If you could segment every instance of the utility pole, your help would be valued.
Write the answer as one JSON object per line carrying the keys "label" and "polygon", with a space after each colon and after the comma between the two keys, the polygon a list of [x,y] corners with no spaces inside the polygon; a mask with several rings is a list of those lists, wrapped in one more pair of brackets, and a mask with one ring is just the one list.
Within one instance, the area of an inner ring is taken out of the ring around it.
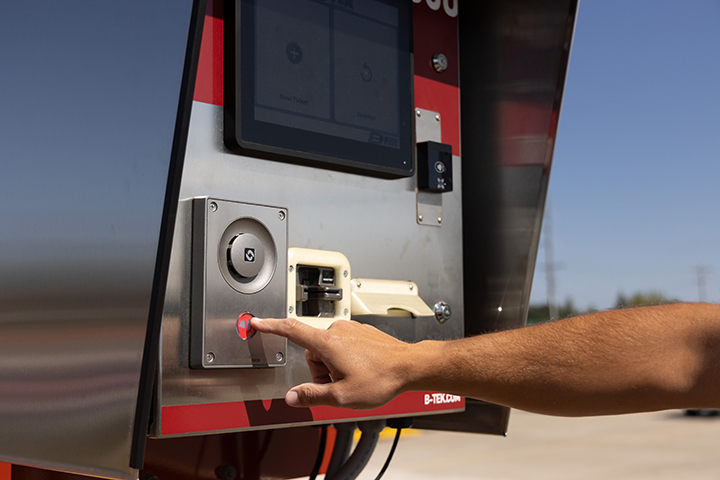
{"label": "utility pole", "polygon": [[698,288],[699,302],[703,303],[707,301],[706,274],[705,265],[697,265]]}
{"label": "utility pole", "polygon": [[553,246],[552,217],[550,200],[548,197],[546,205],[544,224],[545,231],[544,240],[545,269],[546,277],[547,301],[551,320],[557,320],[559,316],[556,299],[555,265],[554,261]]}

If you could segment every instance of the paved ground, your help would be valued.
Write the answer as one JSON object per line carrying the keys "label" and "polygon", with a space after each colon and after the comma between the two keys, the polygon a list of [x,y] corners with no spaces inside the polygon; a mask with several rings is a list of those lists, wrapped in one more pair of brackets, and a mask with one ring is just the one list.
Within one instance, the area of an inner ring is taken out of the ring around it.
{"label": "paved ground", "polygon": [[[720,417],[704,418],[683,416],[679,411],[623,416],[571,419],[542,416],[512,411],[508,438],[427,431],[401,438],[396,454],[383,480],[464,480],[468,479],[507,480],[583,480],[606,479],[619,480],[720,479]],[[373,480],[381,468],[392,442],[384,438],[380,443],[370,464],[359,478],[363,480]]]}

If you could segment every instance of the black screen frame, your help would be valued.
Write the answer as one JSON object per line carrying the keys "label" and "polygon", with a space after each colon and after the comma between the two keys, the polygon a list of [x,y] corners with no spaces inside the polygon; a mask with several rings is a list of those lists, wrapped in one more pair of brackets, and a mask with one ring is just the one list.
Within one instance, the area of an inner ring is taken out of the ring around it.
{"label": "black screen frame", "polygon": [[396,7],[399,15],[398,44],[400,53],[399,64],[399,98],[400,148],[387,147],[326,134],[259,121],[254,119],[255,103],[255,0],[226,0],[225,13],[224,138],[226,147],[236,153],[274,160],[386,178],[411,177],[415,172],[415,127],[413,78],[412,23],[412,3],[405,0],[375,0]]}

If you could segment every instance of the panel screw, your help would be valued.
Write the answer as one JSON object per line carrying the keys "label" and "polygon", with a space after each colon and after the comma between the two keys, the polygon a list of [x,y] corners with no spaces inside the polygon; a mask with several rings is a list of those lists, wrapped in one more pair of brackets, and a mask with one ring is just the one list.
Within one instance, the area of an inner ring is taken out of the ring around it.
{"label": "panel screw", "polygon": [[423,215],[418,215],[418,220],[422,222],[423,220]]}
{"label": "panel screw", "polygon": [[361,286],[362,285],[360,281],[357,281],[356,284],[359,289]]}
{"label": "panel screw", "polygon": [[348,277],[348,272],[346,269],[344,272],[343,270],[343,275],[344,277]]}
{"label": "panel screw", "polygon": [[409,288],[411,291],[414,289],[414,286],[411,284],[410,283]]}
{"label": "panel screw", "polygon": [[345,308],[343,312],[345,316],[347,316],[349,312],[347,308]]}
{"label": "panel screw", "polygon": [[288,311],[291,315],[293,312],[293,308],[291,305],[288,310]]}
{"label": "panel screw", "polygon": [[209,207],[212,212],[216,212],[218,208],[218,206],[215,202],[211,202]]}
{"label": "panel screw", "polygon": [[286,215],[284,211],[279,211],[278,216],[278,217],[280,221],[284,221],[286,217]]}
{"label": "panel screw", "polygon": [[213,363],[215,359],[214,353],[210,352],[206,354],[206,359],[207,363]]}
{"label": "panel screw", "polygon": [[438,73],[442,73],[447,69],[448,65],[448,59],[444,54],[440,53],[435,53],[432,58],[432,63],[433,67]]}
{"label": "panel screw", "polygon": [[417,117],[421,117],[422,113],[420,109],[416,109],[416,113]]}
{"label": "panel screw", "polygon": [[438,114],[437,113],[435,117],[436,121],[438,121],[438,123],[441,119],[440,115]]}
{"label": "panel screw", "polygon": [[294,271],[294,267],[292,265],[290,266],[289,267],[289,272],[293,273],[292,272]]}
{"label": "panel screw", "polygon": [[282,362],[284,357],[282,353],[283,352],[280,352],[276,353],[276,359],[278,362]]}
{"label": "panel screw", "polygon": [[439,217],[437,219],[438,224],[442,224],[442,219],[443,218]]}

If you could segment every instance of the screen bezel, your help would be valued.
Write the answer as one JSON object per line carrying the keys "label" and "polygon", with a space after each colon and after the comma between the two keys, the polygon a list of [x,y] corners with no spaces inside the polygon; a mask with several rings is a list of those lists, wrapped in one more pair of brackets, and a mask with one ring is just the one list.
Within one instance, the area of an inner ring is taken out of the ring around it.
{"label": "screen bezel", "polygon": [[410,177],[415,173],[413,68],[412,45],[412,3],[405,0],[375,0],[397,7],[399,16],[398,43],[400,53],[399,64],[399,148],[386,147],[336,136],[259,121],[255,119],[255,0],[229,0],[226,4],[226,21],[233,21],[225,30],[225,95],[224,130],[225,144],[232,151],[242,154],[307,165],[383,177]]}

